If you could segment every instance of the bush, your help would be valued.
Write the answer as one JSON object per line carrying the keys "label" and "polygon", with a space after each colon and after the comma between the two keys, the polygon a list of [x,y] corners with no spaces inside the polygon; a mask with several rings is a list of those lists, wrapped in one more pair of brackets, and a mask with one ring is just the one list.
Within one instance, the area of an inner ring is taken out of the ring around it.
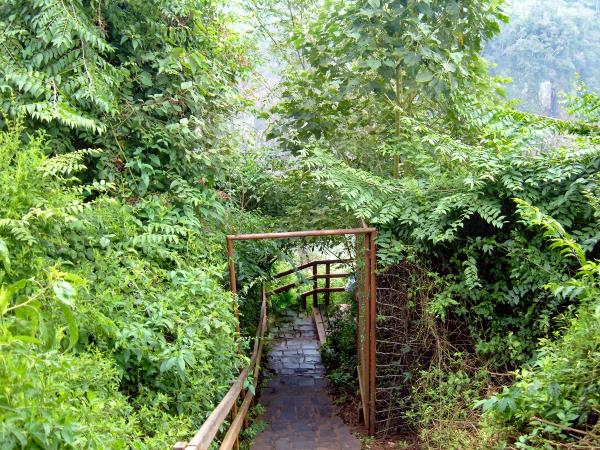
{"label": "bush", "polygon": [[[82,159],[97,153],[89,151],[48,158],[43,136],[27,136],[18,122],[0,135],[0,357],[1,448],[166,448],[178,439],[190,435],[225,392],[237,368],[235,330],[230,296],[221,286],[222,263],[212,255],[223,250],[219,236],[200,239],[205,232],[194,211],[186,213],[186,203],[178,204],[178,197],[150,197],[134,207],[104,194],[112,185],[100,183],[80,186],[74,174],[83,168]],[[151,225],[159,215],[162,228]]]}
{"label": "bush", "polygon": [[327,377],[333,391],[340,395],[343,400],[346,395],[353,398],[358,394],[359,390],[357,377],[356,342],[357,330],[355,313],[350,309],[339,309],[327,318],[327,339],[325,344],[321,348],[321,352],[323,363],[327,370]]}
{"label": "bush", "polygon": [[556,282],[549,285],[555,295],[576,297],[581,304],[571,318],[567,319],[571,314],[565,314],[565,325],[554,333],[554,339],[542,339],[533,360],[518,371],[515,383],[509,387],[505,387],[502,392],[478,403],[493,417],[515,425],[526,433],[519,437],[516,447],[528,449],[532,446],[552,447],[563,442],[575,442],[574,449],[581,446],[596,447],[600,445],[598,418],[600,404],[600,263],[586,259],[584,250],[571,237],[557,221],[524,202],[519,202],[520,211],[525,223],[534,226],[543,226],[546,230],[545,236],[553,241],[551,248],[559,249],[564,256],[574,258],[581,266],[574,278],[565,282]]}
{"label": "bush", "polygon": [[481,424],[479,414],[471,408],[473,403],[486,393],[490,379],[487,366],[481,367],[481,362],[469,360],[469,355],[457,354],[447,368],[432,367],[417,374],[411,386],[410,399],[411,406],[403,416],[409,426],[417,432],[421,444],[425,448],[463,449],[486,450],[494,448],[503,448],[507,435],[496,427]]}

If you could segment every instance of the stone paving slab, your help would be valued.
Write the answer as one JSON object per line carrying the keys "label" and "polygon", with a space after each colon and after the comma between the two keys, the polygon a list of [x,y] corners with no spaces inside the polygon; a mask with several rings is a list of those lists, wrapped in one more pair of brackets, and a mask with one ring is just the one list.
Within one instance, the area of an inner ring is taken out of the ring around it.
{"label": "stone paving slab", "polygon": [[252,450],[361,450],[360,442],[351,433],[349,429],[337,415],[329,397],[326,392],[325,372],[318,349],[318,343],[312,318],[287,311],[281,321],[269,330],[272,341],[265,365],[271,377],[261,393],[260,401],[265,407],[265,414],[260,418],[267,423],[266,429],[255,438]]}

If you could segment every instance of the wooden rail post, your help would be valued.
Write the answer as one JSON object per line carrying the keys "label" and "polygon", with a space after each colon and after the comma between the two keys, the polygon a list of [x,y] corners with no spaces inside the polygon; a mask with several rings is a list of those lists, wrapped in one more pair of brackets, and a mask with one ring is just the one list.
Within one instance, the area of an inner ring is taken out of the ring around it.
{"label": "wooden rail post", "polygon": [[377,293],[376,278],[376,244],[375,239],[378,231],[372,231],[366,236],[369,240],[369,304],[368,306],[370,310],[369,315],[370,322],[369,329],[369,343],[370,347],[369,354],[369,378],[370,388],[369,386],[370,400],[369,435],[374,435],[376,431],[376,312]]}
{"label": "wooden rail post", "polygon": [[364,311],[362,329],[358,330],[361,348],[361,358],[360,362],[364,389],[363,395],[365,399],[363,404],[367,406],[363,412],[364,421],[369,433],[371,432],[371,417],[370,412],[372,408],[370,398],[370,389],[371,385],[369,377],[370,345],[369,346],[370,326],[370,273],[371,269],[370,264],[370,243],[369,234],[364,235],[364,251],[363,260],[364,262],[363,303],[362,307]]}
{"label": "wooden rail post", "polygon": [[233,308],[237,323],[236,325],[237,337],[239,338],[240,333],[239,312],[237,298],[237,285],[234,259],[233,240],[230,236],[227,236],[227,249],[229,264],[230,286],[233,298]]}
{"label": "wooden rail post", "polygon": [[[228,236],[226,241],[229,264],[230,286],[233,298],[233,307],[236,320],[236,337],[238,340],[238,351],[241,352],[240,328],[239,313],[239,308],[237,300],[237,282],[236,278],[234,257],[233,240]],[[231,413],[232,420],[236,417],[238,412],[237,403],[237,399],[232,406]],[[233,450],[239,450],[239,440],[236,439],[233,446]]]}
{"label": "wooden rail post", "polygon": [[313,303],[313,307],[318,307],[318,291],[317,293],[318,285],[318,277],[317,279],[318,271],[318,264],[315,262],[312,269],[313,275]]}
{"label": "wooden rail post", "polygon": [[[326,271],[325,269],[326,278],[325,287],[329,289],[331,284],[330,281],[331,265],[328,261],[325,265]],[[326,290],[325,295],[325,303],[327,307],[329,306],[330,302],[330,292]]]}

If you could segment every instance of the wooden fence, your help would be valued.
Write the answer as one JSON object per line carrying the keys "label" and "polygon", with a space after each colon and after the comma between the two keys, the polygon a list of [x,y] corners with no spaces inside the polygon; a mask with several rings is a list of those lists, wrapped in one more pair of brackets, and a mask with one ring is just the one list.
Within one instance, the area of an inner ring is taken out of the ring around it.
{"label": "wooden fence", "polygon": [[[172,450],[207,450],[211,444],[227,417],[231,414],[233,419],[220,446],[220,450],[227,450],[238,447],[238,438],[255,393],[258,381],[265,334],[268,326],[267,301],[267,295],[263,285],[262,295],[261,312],[252,354],[249,365],[245,367],[217,407],[213,411],[192,439],[188,442],[177,442]],[[253,373],[253,389],[243,389],[250,373]],[[237,403],[240,394],[244,397],[238,411]]]}
{"label": "wooden fence", "polygon": [[[326,306],[330,304],[330,292],[341,292],[345,291],[345,287],[331,287],[331,279],[338,278],[346,278],[352,274],[348,273],[331,273],[332,264],[348,264],[352,262],[352,259],[329,259],[327,260],[320,260],[309,262],[288,270],[278,273],[274,278],[279,278],[299,272],[311,268],[313,274],[305,279],[313,282],[313,288],[310,290],[301,294],[300,296],[302,307],[306,310],[306,302],[308,297],[312,297],[312,306],[315,307],[318,305],[318,293],[324,293]],[[288,291],[293,288],[299,285],[299,282],[292,282],[277,288],[270,293],[277,294]],[[319,266],[325,266],[325,274],[319,274],[318,272]],[[325,279],[325,287],[319,287],[318,283],[320,279]]]}

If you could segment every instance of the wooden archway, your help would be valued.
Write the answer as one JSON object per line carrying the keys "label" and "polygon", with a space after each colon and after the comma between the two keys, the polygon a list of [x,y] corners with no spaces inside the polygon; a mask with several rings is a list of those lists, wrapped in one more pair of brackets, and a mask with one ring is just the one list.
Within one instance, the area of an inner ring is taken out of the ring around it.
{"label": "wooden archway", "polygon": [[227,235],[227,249],[229,264],[230,285],[234,298],[234,311],[237,321],[237,331],[240,332],[238,303],[237,299],[237,283],[235,266],[234,241],[240,241],[297,238],[351,235],[364,237],[363,285],[356,298],[358,302],[357,323],[357,331],[358,373],[364,421],[370,435],[374,435],[376,431],[376,297],[377,293],[376,280],[376,245],[375,240],[377,233],[376,228],[357,228],[353,229],[318,230],[287,232],[264,233],[231,235]]}

